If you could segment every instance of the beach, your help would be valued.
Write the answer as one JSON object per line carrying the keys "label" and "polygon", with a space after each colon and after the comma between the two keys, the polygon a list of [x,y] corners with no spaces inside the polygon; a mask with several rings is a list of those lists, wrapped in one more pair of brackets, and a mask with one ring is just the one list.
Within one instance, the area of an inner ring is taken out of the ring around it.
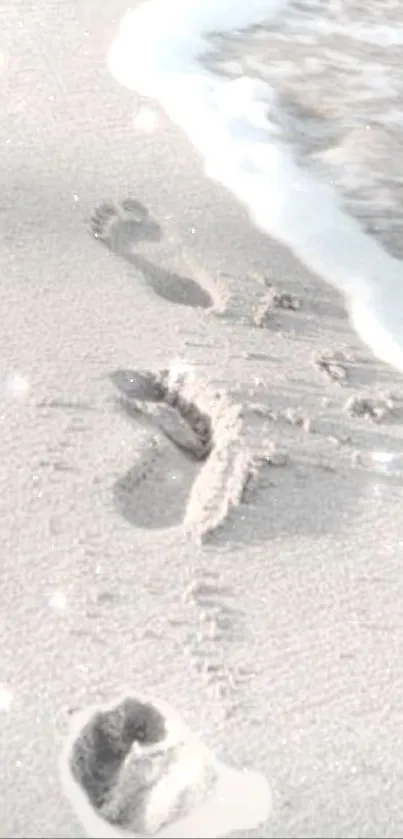
{"label": "beach", "polygon": [[[403,831],[401,694],[403,678],[402,574],[403,385],[399,365],[386,365],[353,327],[347,290],[325,282],[280,238],[269,235],[225,184],[205,173],[205,158],[155,99],[127,89],[114,79],[106,57],[127,7],[123,2],[44,4],[31,9],[19,1],[3,7],[0,76],[2,91],[1,309],[2,465],[2,661],[0,677],[1,837],[84,837],[87,833],[60,777],[60,757],[73,715],[126,692],[167,702],[217,759],[234,768],[261,774],[270,788],[270,809],[239,835],[282,837],[395,837]],[[401,358],[396,334],[388,357]],[[400,316],[399,301],[390,296],[388,306]]]}

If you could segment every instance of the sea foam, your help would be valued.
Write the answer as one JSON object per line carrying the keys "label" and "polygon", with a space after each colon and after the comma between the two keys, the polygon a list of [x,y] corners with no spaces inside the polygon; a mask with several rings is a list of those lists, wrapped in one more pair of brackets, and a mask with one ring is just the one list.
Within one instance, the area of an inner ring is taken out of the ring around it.
{"label": "sea foam", "polygon": [[[223,185],[248,207],[252,219],[262,230],[286,244],[308,268],[343,293],[353,326],[361,338],[380,359],[403,371],[403,269],[401,261],[389,253],[345,210],[335,189],[299,165],[292,149],[278,134],[279,101],[275,89],[260,79],[244,76],[233,81],[209,71],[199,59],[211,50],[207,35],[214,33],[228,33],[261,23],[268,27],[281,24],[290,12],[290,4],[285,0],[166,0],[149,0],[123,17],[118,36],[109,50],[109,67],[115,78],[128,88],[158,101],[172,120],[182,128],[204,159],[206,174]],[[370,40],[371,31],[359,29],[355,36]],[[379,29],[377,24],[373,29],[374,38]]]}

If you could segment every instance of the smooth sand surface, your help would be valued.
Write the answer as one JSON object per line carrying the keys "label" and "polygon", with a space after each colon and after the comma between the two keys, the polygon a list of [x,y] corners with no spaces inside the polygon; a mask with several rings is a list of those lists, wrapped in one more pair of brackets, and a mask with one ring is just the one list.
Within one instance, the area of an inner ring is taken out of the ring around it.
{"label": "smooth sand surface", "polygon": [[148,111],[110,78],[104,57],[126,4],[89,0],[29,7],[20,0],[2,9],[1,126],[1,431],[2,606],[0,836],[77,837],[85,835],[62,791],[57,765],[72,709],[82,709],[128,688],[168,701],[221,760],[265,774],[270,784],[274,805],[267,823],[250,835],[281,837],[393,837],[403,831],[403,679],[402,564],[403,384],[400,376],[374,360],[350,330],[339,296],[307,274],[287,252],[254,229],[232,197],[205,179],[197,156],[161,113]]}

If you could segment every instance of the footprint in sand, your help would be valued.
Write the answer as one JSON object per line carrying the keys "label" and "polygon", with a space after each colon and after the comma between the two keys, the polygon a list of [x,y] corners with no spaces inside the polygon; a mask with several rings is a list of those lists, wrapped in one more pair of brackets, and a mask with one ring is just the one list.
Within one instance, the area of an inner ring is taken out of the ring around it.
{"label": "footprint in sand", "polygon": [[126,250],[130,252],[134,245],[141,241],[159,242],[162,237],[161,227],[149,215],[147,208],[139,202],[128,198],[117,204],[107,202],[99,206],[95,211],[91,219],[91,231],[94,238],[102,242],[112,250],[120,255],[125,256]]}
{"label": "footprint in sand", "polygon": [[164,374],[157,376],[149,372],[118,370],[109,376],[121,394],[116,403],[131,422],[150,428],[149,442],[138,452],[134,453],[133,467],[114,484],[114,498],[117,509],[126,520],[138,527],[159,528],[172,526],[181,522],[185,511],[190,489],[204,460],[208,457],[211,450],[211,436],[210,421],[193,406],[187,406],[189,410],[178,409],[168,395]]}
{"label": "footprint in sand", "polygon": [[103,204],[96,209],[91,220],[91,234],[119,256],[124,258],[138,270],[146,283],[159,296],[172,303],[205,309],[213,307],[213,300],[209,293],[194,280],[164,269],[154,264],[144,257],[134,252],[134,248],[140,241],[159,242],[162,237],[161,227],[151,218],[146,208],[139,202],[127,199],[118,204],[108,203]]}
{"label": "footprint in sand", "polygon": [[155,835],[159,837],[212,837],[227,836],[235,830],[248,830],[266,821],[272,804],[267,780],[259,773],[235,770],[218,760],[176,713],[165,702],[148,700],[129,693],[112,701],[77,712],[70,718],[70,729],[60,758],[60,773],[63,790],[81,824],[89,836],[103,839]]}
{"label": "footprint in sand", "polygon": [[174,368],[156,373],[149,371],[116,371],[109,376],[119,392],[118,405],[132,421],[150,426],[150,443],[140,451],[133,453],[134,464],[128,473],[114,484],[114,497],[118,511],[129,521],[138,527],[161,528],[181,524],[198,539],[206,538],[222,524],[232,509],[242,503],[251,475],[256,474],[256,457],[249,448],[244,429],[242,406],[233,402],[226,394],[219,392],[190,371]]}

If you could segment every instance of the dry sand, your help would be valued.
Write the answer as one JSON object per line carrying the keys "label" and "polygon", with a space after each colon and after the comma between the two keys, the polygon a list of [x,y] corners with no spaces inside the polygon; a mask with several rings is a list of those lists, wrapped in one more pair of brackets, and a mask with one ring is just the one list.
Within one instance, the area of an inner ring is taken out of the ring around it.
{"label": "dry sand", "polygon": [[351,332],[339,296],[303,271],[288,253],[255,230],[231,196],[204,179],[198,157],[162,114],[137,107],[137,125],[133,126],[133,97],[112,83],[105,64],[106,51],[125,6],[124,2],[47,4],[30,9],[19,0],[2,9],[1,220],[2,327],[1,332],[2,433],[1,438],[2,604],[0,836],[77,837],[85,835],[62,791],[57,766],[72,710],[107,700],[123,689],[155,695],[175,708],[215,754],[232,765],[263,772],[272,787],[273,809],[267,824],[247,835],[282,837],[393,837],[403,831],[403,748],[402,705],[403,666],[402,573],[403,382],[399,376],[374,360]]}

